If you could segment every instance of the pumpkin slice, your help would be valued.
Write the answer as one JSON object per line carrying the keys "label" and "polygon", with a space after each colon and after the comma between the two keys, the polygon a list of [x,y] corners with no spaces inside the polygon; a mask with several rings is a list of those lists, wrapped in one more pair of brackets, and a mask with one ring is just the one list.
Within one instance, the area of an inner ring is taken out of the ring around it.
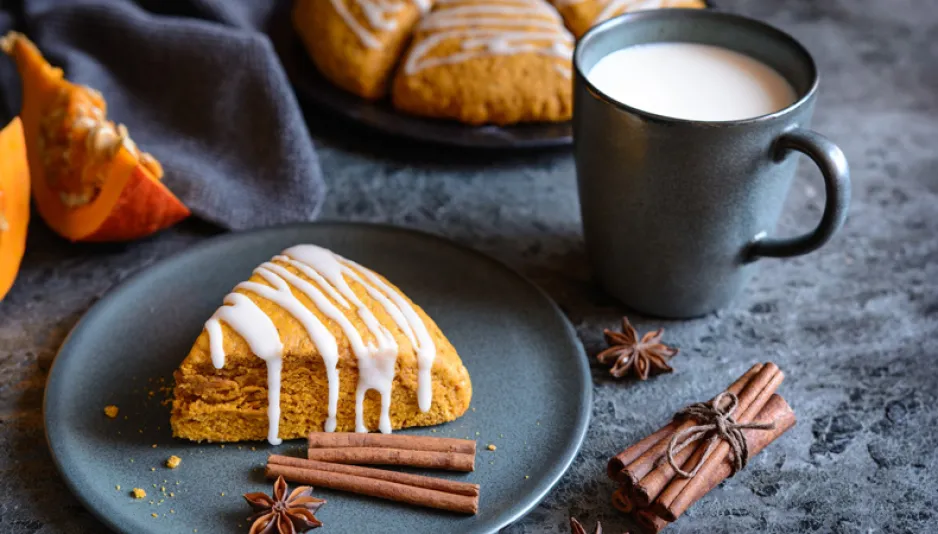
{"label": "pumpkin slice", "polygon": [[72,83],[64,78],[62,70],[48,64],[34,44],[21,34],[11,31],[0,40],[0,47],[16,61],[23,87],[23,102],[21,114],[25,136],[33,193],[40,215],[57,233],[73,241],[125,241],[146,236],[172,225],[189,215],[189,210],[160,182],[163,172],[159,162],[149,154],[138,149],[123,125],[116,125],[107,119],[105,102],[101,94],[92,88]]}
{"label": "pumpkin slice", "polygon": [[29,217],[29,200],[30,180],[26,149],[20,118],[16,118],[0,132],[0,301],[5,296],[11,287],[17,274],[24,251]]}

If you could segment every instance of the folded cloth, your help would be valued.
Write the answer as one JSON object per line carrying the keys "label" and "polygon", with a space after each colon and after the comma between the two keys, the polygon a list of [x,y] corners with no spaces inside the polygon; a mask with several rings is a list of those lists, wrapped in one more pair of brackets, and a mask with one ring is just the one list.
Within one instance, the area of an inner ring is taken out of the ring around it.
{"label": "folded cloth", "polygon": [[[108,118],[126,125],[137,144],[160,160],[165,170],[165,183],[197,216],[234,230],[316,218],[325,193],[317,156],[297,102],[273,46],[264,32],[273,16],[286,16],[284,3],[270,0],[1,0],[0,5],[0,35],[13,28],[24,32],[36,43],[52,64],[62,67],[70,80],[99,89],[108,102]],[[9,120],[19,109],[19,82],[12,62],[0,57],[0,88],[6,109],[0,104],[0,119]]]}

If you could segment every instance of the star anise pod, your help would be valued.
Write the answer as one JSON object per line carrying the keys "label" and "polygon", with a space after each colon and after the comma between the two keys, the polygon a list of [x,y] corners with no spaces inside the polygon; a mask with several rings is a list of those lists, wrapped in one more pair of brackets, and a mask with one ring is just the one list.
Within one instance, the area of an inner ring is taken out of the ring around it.
{"label": "star anise pod", "polygon": [[[572,534],[586,534],[586,530],[578,520],[573,517],[570,517],[570,523]],[[596,527],[594,534],[602,534],[603,530],[602,529],[601,523],[597,522]]]}
{"label": "star anise pod", "polygon": [[671,358],[678,353],[678,349],[661,343],[661,337],[664,332],[663,328],[647,333],[639,340],[636,331],[627,318],[623,317],[622,332],[616,332],[606,329],[604,335],[610,347],[597,354],[598,361],[607,365],[612,365],[610,372],[614,377],[621,377],[631,371],[641,380],[646,380],[650,374],[668,373],[674,371],[667,362]]}
{"label": "star anise pod", "polygon": [[313,514],[327,501],[310,496],[313,488],[306,486],[300,486],[287,495],[288,486],[281,475],[274,484],[273,498],[261,492],[244,494],[245,499],[255,512],[248,520],[253,522],[248,534],[299,534],[323,525]]}

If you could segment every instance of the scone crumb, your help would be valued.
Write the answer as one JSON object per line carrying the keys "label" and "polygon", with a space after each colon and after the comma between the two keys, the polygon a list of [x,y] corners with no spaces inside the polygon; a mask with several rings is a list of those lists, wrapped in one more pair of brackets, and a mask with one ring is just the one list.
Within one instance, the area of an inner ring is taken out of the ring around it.
{"label": "scone crumb", "polygon": [[141,488],[133,488],[132,493],[133,498],[138,499],[144,499],[147,495],[145,490]]}
{"label": "scone crumb", "polygon": [[120,491],[121,487],[119,484],[115,486],[115,489],[118,491]]}
{"label": "scone crumb", "polygon": [[497,449],[497,447],[493,444],[489,444],[486,448],[490,451],[496,451]]}
{"label": "scone crumb", "polygon": [[105,406],[104,411],[105,415],[110,418],[113,419],[117,417],[119,412],[119,408],[114,405]]}
{"label": "scone crumb", "polygon": [[157,444],[153,444],[152,447],[153,448],[155,448],[153,449],[157,448]]}
{"label": "scone crumb", "polygon": [[171,469],[175,469],[179,466],[181,462],[181,458],[175,455],[171,455],[166,461],[166,466]]}
{"label": "scone crumb", "polygon": [[150,470],[152,471],[156,471],[156,468],[155,467],[151,467]]}
{"label": "scone crumb", "polygon": [[158,518],[158,514],[156,513],[151,513],[151,516],[154,518]]}

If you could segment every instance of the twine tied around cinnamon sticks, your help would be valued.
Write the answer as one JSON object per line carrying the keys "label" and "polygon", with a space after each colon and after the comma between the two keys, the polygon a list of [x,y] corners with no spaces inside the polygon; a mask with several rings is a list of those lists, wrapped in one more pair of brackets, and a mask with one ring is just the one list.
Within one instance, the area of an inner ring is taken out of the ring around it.
{"label": "twine tied around cinnamon sticks", "polygon": [[[739,398],[734,392],[724,391],[715,397],[712,401],[692,404],[677,412],[673,418],[678,419],[691,418],[700,423],[672,435],[667,451],[666,458],[676,475],[685,478],[693,478],[706,462],[720,440],[726,441],[732,449],[731,477],[746,467],[749,457],[748,443],[742,432],[743,429],[764,430],[771,430],[775,428],[775,422],[761,423],[737,423],[733,415],[739,404]],[[689,445],[702,439],[709,435],[705,451],[700,459],[689,472],[679,468],[674,456]],[[724,407],[723,400],[729,400]]]}
{"label": "twine tied around cinnamon sticks", "polygon": [[[666,425],[612,457],[607,466],[607,474],[620,485],[613,497],[614,506],[634,519],[645,533],[657,533],[679,518],[686,510],[734,472],[742,468],[749,456],[756,455],[795,424],[796,418],[791,408],[776,392],[785,374],[772,362],[755,365],[709,402],[699,405],[692,405],[677,413]],[[678,465],[685,470],[682,475]]]}

